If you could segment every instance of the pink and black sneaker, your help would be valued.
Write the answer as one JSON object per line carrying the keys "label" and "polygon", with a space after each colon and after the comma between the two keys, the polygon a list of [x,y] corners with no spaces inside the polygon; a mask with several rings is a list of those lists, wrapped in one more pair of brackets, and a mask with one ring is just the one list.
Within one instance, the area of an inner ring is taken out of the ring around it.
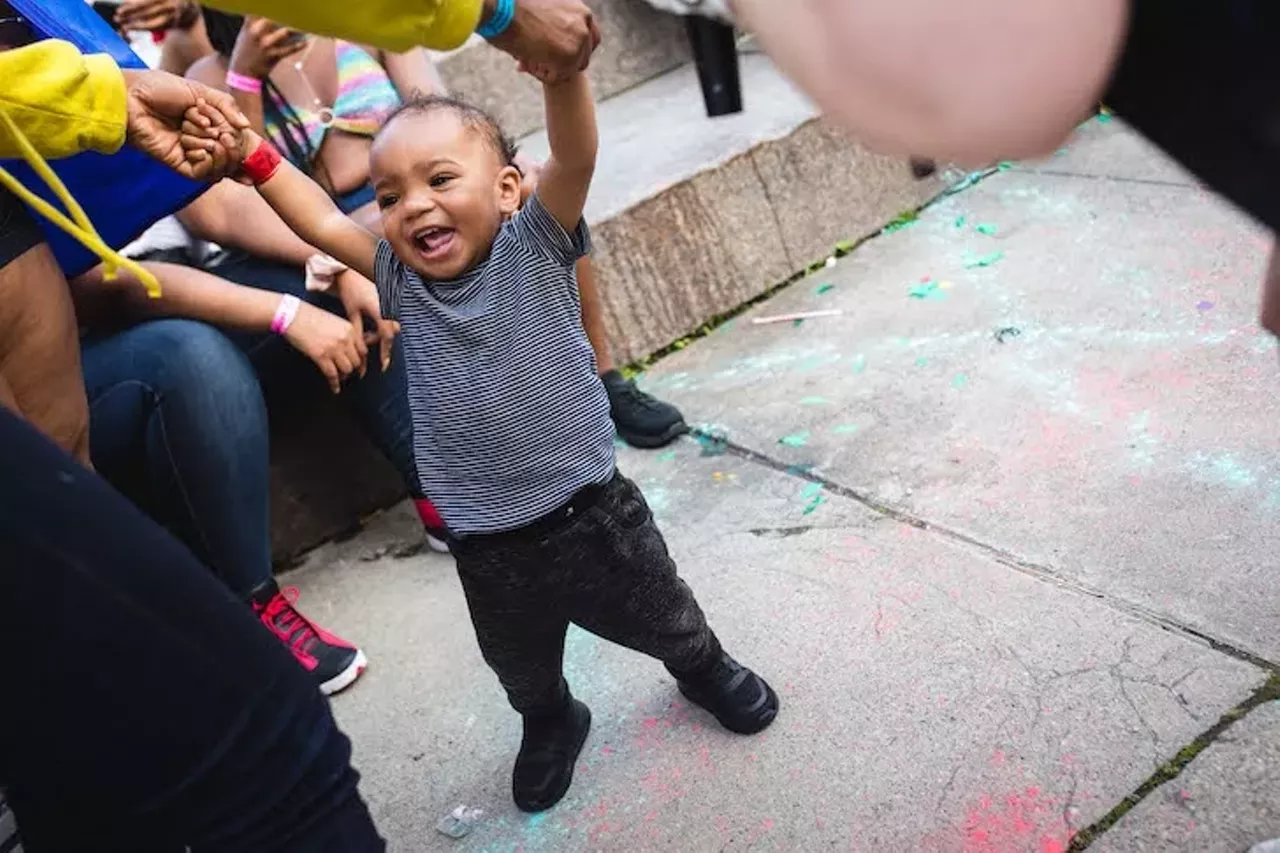
{"label": "pink and black sneaker", "polygon": [[331,695],[341,691],[356,681],[368,665],[364,653],[348,642],[322,629],[310,620],[295,607],[299,591],[291,586],[282,590],[273,580],[253,594],[250,603],[255,613],[266,627],[287,646],[299,663],[316,678],[323,694]]}

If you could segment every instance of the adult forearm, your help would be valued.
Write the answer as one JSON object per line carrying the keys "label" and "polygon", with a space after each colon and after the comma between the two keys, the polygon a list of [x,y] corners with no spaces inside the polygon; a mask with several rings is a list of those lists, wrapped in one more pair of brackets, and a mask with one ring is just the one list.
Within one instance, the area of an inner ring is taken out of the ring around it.
{"label": "adult forearm", "polygon": [[841,0],[735,0],[735,10],[780,67],[820,104],[824,112],[864,142],[882,150],[980,163],[1004,157],[1028,156],[1051,150],[1099,97],[1121,45],[1127,20],[1127,0],[974,0],[961,4],[921,0],[868,0],[854,4]]}
{"label": "adult forearm", "polygon": [[73,289],[80,295],[109,292],[128,315],[134,317],[167,317],[199,320],[218,327],[254,332],[267,332],[281,299],[281,294],[236,284],[201,270],[181,265],[158,262],[143,262],[142,266],[153,274],[161,284],[162,292],[160,298],[150,298],[130,274],[124,271],[113,281],[105,281],[100,267],[73,281]]}

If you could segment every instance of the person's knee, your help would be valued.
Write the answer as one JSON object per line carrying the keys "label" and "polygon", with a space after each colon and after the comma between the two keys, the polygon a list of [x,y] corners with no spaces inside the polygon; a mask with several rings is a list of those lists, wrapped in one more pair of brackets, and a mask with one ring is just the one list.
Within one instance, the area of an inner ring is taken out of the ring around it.
{"label": "person's knee", "polygon": [[247,428],[256,430],[265,426],[265,407],[257,378],[246,358],[228,338],[216,329],[203,323],[184,320],[164,320],[149,324],[146,343],[150,377],[145,380],[168,411],[180,410],[201,421],[237,432]]}

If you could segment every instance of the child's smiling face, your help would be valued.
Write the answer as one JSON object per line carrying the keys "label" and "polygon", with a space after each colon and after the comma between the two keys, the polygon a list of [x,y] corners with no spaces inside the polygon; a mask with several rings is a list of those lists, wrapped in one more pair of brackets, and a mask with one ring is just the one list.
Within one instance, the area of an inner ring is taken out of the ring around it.
{"label": "child's smiling face", "polygon": [[520,174],[513,166],[506,165],[483,131],[449,108],[439,108],[424,112],[407,112],[394,118],[376,139],[371,154],[371,174],[386,236],[397,256],[420,276],[437,280],[455,279],[485,259],[503,221],[518,209],[520,198]]}

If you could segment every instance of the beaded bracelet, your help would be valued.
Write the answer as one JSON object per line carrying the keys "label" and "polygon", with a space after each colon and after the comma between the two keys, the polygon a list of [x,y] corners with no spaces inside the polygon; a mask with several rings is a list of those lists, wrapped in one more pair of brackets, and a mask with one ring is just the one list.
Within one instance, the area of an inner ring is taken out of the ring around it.
{"label": "beaded bracelet", "polygon": [[492,40],[502,35],[510,26],[514,18],[516,5],[516,0],[496,0],[495,9],[490,18],[477,28],[476,33],[487,40]]}

